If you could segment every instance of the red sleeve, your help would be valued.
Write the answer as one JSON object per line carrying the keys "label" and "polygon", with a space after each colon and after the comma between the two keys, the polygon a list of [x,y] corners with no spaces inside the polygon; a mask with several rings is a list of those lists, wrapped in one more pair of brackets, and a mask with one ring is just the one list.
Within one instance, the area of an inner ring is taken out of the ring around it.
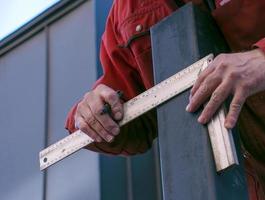
{"label": "red sleeve", "polygon": [[258,41],[258,42],[254,44],[254,46],[260,48],[265,54],[265,38],[262,39]]}
{"label": "red sleeve", "polygon": [[[126,100],[130,99],[135,96],[144,91],[145,87],[137,69],[137,65],[133,56],[129,48],[119,48],[119,42],[120,38],[115,28],[116,26],[113,15],[113,7],[107,21],[105,32],[102,39],[100,54],[100,58],[104,73],[102,77],[97,81],[94,87],[99,84],[103,84],[107,85],[115,90],[120,90],[124,92],[124,96]],[[121,128],[121,132],[112,143],[103,142],[99,143],[94,143],[87,147],[89,149],[94,151],[112,154],[122,154],[126,155],[130,154],[142,153],[151,147],[153,139],[157,136],[156,127],[156,116],[154,111],[153,111],[137,119],[125,126]],[[66,128],[71,133],[75,131],[75,126],[74,117],[77,105],[77,103],[71,110],[68,115],[66,123]]]}

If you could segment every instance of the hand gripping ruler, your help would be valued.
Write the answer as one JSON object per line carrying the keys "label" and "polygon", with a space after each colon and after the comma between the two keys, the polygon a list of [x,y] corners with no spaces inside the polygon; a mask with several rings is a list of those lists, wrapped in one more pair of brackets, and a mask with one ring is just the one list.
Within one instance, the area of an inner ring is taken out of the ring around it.
{"label": "hand gripping ruler", "polygon": [[[124,116],[118,125],[122,126],[173,97],[183,92],[191,87],[195,82],[200,72],[204,70],[213,59],[213,55],[211,54],[193,64],[172,76],[151,88],[125,103],[124,104]],[[211,143],[217,171],[221,171],[235,164],[238,164],[238,161],[231,131],[226,129],[224,126],[224,121],[225,117],[224,106],[219,111],[208,124],[208,130]],[[80,130],[79,130],[41,151],[39,155],[40,163],[40,169],[43,170],[55,163],[72,154],[95,141]]]}

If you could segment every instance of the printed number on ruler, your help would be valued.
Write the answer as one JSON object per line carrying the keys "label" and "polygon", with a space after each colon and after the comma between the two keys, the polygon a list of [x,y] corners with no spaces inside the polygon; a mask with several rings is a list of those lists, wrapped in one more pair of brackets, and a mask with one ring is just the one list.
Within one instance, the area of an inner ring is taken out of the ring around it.
{"label": "printed number on ruler", "polygon": [[[125,103],[124,104],[124,115],[123,119],[119,123],[120,126],[122,126],[136,118],[166,101],[175,96],[181,93],[189,88],[193,85],[197,78],[199,73],[205,68],[206,68],[213,58],[213,54],[211,54],[193,64],[158,84],[132,99]],[[95,141],[86,134],[79,130],[41,151],[39,155],[40,161],[40,169],[43,170],[48,167]]]}

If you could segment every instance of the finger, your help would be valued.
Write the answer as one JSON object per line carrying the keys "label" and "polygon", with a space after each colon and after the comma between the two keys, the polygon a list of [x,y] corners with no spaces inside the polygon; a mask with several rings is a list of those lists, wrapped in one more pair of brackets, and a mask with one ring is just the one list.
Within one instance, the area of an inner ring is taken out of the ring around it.
{"label": "finger", "polygon": [[243,91],[241,90],[237,91],[236,92],[231,103],[229,107],[229,111],[226,117],[225,123],[225,127],[229,129],[230,129],[234,127],[236,123],[241,110],[244,103],[246,99],[246,96],[245,96]]}
{"label": "finger", "polygon": [[89,107],[89,109],[85,111],[84,109],[80,111],[81,114],[85,121],[91,129],[93,129],[96,133],[98,135],[105,140],[105,141],[110,142],[113,140],[113,136],[104,129],[103,127],[95,117],[92,113],[90,109]]}
{"label": "finger", "polygon": [[95,92],[101,96],[102,100],[110,105],[111,107],[112,114],[115,120],[121,120],[123,116],[123,107],[120,100],[119,96],[116,91],[104,85],[99,87],[98,87],[96,91]]}
{"label": "finger", "polygon": [[89,127],[89,126],[82,117],[77,117],[75,121],[76,123],[77,128],[88,135],[89,136],[94,140],[97,142],[101,142],[102,141],[101,137],[97,135],[95,131]]}
{"label": "finger", "polygon": [[200,116],[197,121],[203,124],[207,123],[213,116],[221,105],[229,95],[231,92],[231,83],[230,85],[228,81],[227,82],[222,84],[218,86],[211,96],[211,97],[208,103],[207,103]]}
{"label": "finger", "polygon": [[192,112],[196,111],[211,95],[221,82],[221,79],[217,78],[213,75],[210,77],[206,78],[202,84],[199,87],[194,95],[192,96],[188,106],[187,107],[187,111]]}
{"label": "finger", "polygon": [[211,63],[204,71],[200,72],[196,81],[191,90],[191,96],[193,96],[196,92],[199,87],[205,79],[207,77],[214,71],[214,67],[211,67]]}
{"label": "finger", "polygon": [[89,95],[91,96],[87,97],[87,105],[90,109],[91,112],[90,115],[93,115],[102,126],[107,132],[114,136],[118,135],[120,131],[119,125],[108,115],[103,115],[101,114],[103,105],[103,103],[99,96],[95,95]]}

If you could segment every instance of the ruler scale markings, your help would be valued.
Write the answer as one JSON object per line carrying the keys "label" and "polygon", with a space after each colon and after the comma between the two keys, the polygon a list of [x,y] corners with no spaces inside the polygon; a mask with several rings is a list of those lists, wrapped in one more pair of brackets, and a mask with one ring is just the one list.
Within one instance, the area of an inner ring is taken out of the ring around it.
{"label": "ruler scale markings", "polygon": [[[206,68],[213,58],[211,54],[193,64],[151,88],[130,100],[123,105],[124,109],[124,115],[123,120],[119,122],[119,126],[122,126],[143,114],[156,107],[162,103],[179,94],[183,92],[192,86],[195,82],[199,73]],[[86,134],[79,130],[66,137],[54,144],[41,151],[39,155],[40,159],[40,169],[42,170],[70,155],[95,141]],[[215,135],[215,127],[219,126],[219,128],[223,126],[218,119],[219,113],[217,117],[217,122],[208,126],[209,131]],[[210,136],[212,147],[215,143],[219,143],[215,139],[213,142]],[[229,136],[229,140],[225,143],[227,143],[228,149],[231,139],[230,133]],[[215,160],[217,159],[215,153],[215,149],[213,149]],[[222,155],[222,157],[227,157],[227,155]],[[233,156],[237,156],[234,153]],[[217,163],[223,160],[216,162]],[[223,166],[220,167],[223,169]],[[217,169],[218,172],[218,166]]]}
{"label": "ruler scale markings", "polygon": [[[128,108],[125,104],[124,109],[124,116],[126,116],[129,112],[128,116],[133,114],[134,118],[139,116],[144,113],[143,110],[151,105],[151,106],[147,111],[174,96],[187,89],[193,85],[196,79],[198,74],[203,66],[207,66],[209,61],[210,57],[208,56],[197,62],[185,69],[163,81],[152,88],[143,93],[129,101],[128,100],[129,109],[125,109]],[[156,95],[160,97],[159,98],[156,103],[156,100],[152,98],[148,98],[146,99],[143,97],[149,97],[152,92],[153,91],[157,91]],[[128,118],[125,117],[119,124],[119,125],[123,125],[128,122]],[[166,87],[167,91],[166,94],[163,88]],[[169,84],[172,80],[173,84],[169,85]],[[140,110],[139,114],[137,114],[138,110],[139,108]],[[134,107],[135,103],[137,105]],[[182,81],[181,83],[178,81]]]}
{"label": "ruler scale markings", "polygon": [[[139,95],[125,103],[124,104],[124,116],[123,120],[119,122],[120,127],[121,126],[129,122],[143,114],[172,97],[184,91],[193,85],[202,67],[207,67],[208,63],[212,60],[213,55],[209,55],[172,76]],[[46,168],[64,158],[95,141],[86,134],[79,130],[52,145],[40,152],[40,166],[41,170]],[[152,93],[156,95],[156,98],[151,97]],[[60,149],[68,149],[64,151]],[[166,88],[167,90],[163,89]]]}

